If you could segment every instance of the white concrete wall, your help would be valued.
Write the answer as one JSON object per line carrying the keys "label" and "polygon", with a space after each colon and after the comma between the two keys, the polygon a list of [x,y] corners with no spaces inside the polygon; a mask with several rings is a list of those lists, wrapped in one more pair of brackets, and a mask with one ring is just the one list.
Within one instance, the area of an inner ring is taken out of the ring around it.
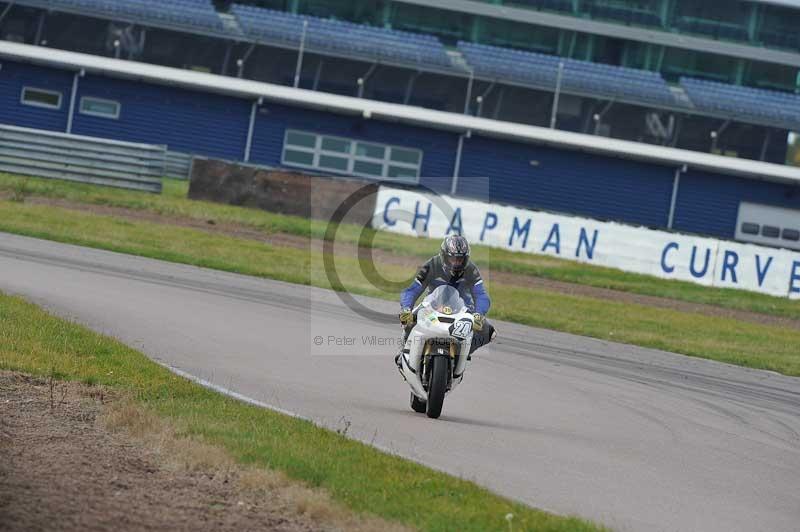
{"label": "white concrete wall", "polygon": [[461,233],[473,243],[516,251],[555,256],[571,260],[669,279],[676,279],[709,286],[741,289],[800,300],[800,252],[668,232],[572,216],[554,214],[444,196],[435,196],[384,186],[379,191],[373,224],[376,228],[402,234],[440,238],[448,234]]}

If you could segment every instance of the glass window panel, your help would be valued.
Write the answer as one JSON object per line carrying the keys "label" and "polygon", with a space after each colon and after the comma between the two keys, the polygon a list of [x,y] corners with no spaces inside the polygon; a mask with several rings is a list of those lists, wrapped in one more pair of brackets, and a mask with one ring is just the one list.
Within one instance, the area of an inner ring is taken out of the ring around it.
{"label": "glass window panel", "polygon": [[800,241],[800,231],[792,229],[783,229],[782,234],[782,238],[789,241]]}
{"label": "glass window panel", "polygon": [[331,169],[339,171],[347,171],[348,167],[348,159],[344,158],[325,155],[320,155],[319,162],[319,168]]}
{"label": "glass window panel", "polygon": [[327,137],[323,137],[321,147],[323,150],[330,151],[341,152],[339,153],[349,154],[350,150],[350,141],[342,139]]}
{"label": "glass window panel", "polygon": [[762,236],[772,238],[778,238],[780,234],[780,230],[778,227],[770,226],[762,226]]}
{"label": "glass window panel", "polygon": [[742,224],[741,229],[742,233],[754,235],[758,235],[760,231],[760,225],[758,224],[746,222]]}
{"label": "glass window panel", "polygon": [[356,155],[366,157],[377,159],[384,159],[386,146],[362,143],[358,143],[356,147]]}
{"label": "glass window panel", "polygon": [[[422,151],[413,149],[393,147],[371,142],[363,142],[352,139],[320,135],[308,132],[289,130],[286,134],[283,159],[284,164],[302,166],[341,173],[348,173],[377,178],[388,177],[410,182],[416,182],[420,171],[419,167],[422,159]],[[387,164],[387,157],[391,157],[391,164]]]}
{"label": "glass window panel", "polygon": [[60,108],[61,102],[61,93],[28,87],[24,87],[22,94],[22,102],[29,105],[52,108],[56,109]]}
{"label": "glass window panel", "polygon": [[362,174],[378,177],[382,177],[383,171],[383,165],[378,163],[369,162],[361,161],[355,161],[354,166],[354,172]]}
{"label": "glass window panel", "polygon": [[290,164],[313,165],[314,155],[308,152],[291,150],[292,149],[286,149],[284,152],[284,162]]}
{"label": "glass window panel", "polygon": [[391,161],[396,162],[405,163],[418,165],[419,163],[420,155],[418,151],[398,148],[391,148]]}
{"label": "glass window panel", "polygon": [[85,97],[81,99],[81,105],[80,110],[82,114],[96,115],[113,118],[117,118],[119,116],[120,104],[114,101],[94,98]]}
{"label": "glass window panel", "polygon": [[471,15],[438,9],[427,8],[423,10],[416,5],[405,5],[401,2],[392,5],[392,28],[422,33],[432,33],[453,43],[459,40],[470,40]]}
{"label": "glass window panel", "polygon": [[417,170],[403,167],[390,166],[388,172],[388,176],[394,178],[408,179],[407,178],[413,179],[417,179]]}
{"label": "glass window panel", "polygon": [[312,148],[316,147],[316,135],[292,131],[287,132],[287,138],[286,142],[288,145]]}

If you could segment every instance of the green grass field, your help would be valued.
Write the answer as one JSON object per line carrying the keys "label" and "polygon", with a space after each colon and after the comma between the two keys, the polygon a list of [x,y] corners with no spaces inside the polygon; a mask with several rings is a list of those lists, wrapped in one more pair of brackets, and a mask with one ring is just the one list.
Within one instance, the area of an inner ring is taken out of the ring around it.
{"label": "green grass field", "polygon": [[555,516],[499,497],[473,484],[384,453],[308,422],[242,403],[201,387],[173,374],[136,351],[114,340],[52,316],[22,299],[0,294],[0,368],[111,387],[133,397],[146,408],[169,420],[178,430],[178,436],[195,438],[205,443],[221,447],[241,463],[281,471],[309,486],[324,489],[335,500],[361,514],[368,513],[423,530],[504,531],[509,529],[504,516],[514,514],[514,530],[565,532],[595,531],[601,528],[580,519]]}
{"label": "green grass field", "polygon": [[[800,320],[800,301],[796,301],[738,290],[709,288],[686,282],[671,281],[539,255],[511,252],[479,246],[474,246],[475,261],[493,270],[509,272],[621,291],[791,318]],[[186,217],[197,220],[234,223],[270,234],[283,233],[309,238],[323,239],[327,226],[324,222],[271,213],[255,209],[243,208],[187,199],[187,182],[164,180],[164,192],[161,196],[149,194],[34,178],[28,179],[0,174],[0,193],[12,194],[18,192],[24,182],[25,194],[98,205],[129,208],[170,216]],[[422,258],[429,257],[438,244],[428,239],[415,238],[378,231],[373,238],[373,247],[401,255]],[[338,241],[356,243],[360,237],[360,228],[343,224],[337,235]]]}
{"label": "green grass field", "polygon": [[[578,296],[572,296],[536,289],[489,283],[493,299],[492,317],[598,338],[666,350],[689,355],[800,376],[800,330],[762,325],[671,310]],[[52,207],[0,200],[0,231],[8,232],[228,271],[327,288],[331,287],[323,269],[321,253],[308,249],[272,246],[250,239],[243,239],[194,229],[126,219]],[[344,288],[355,293],[393,300],[397,298],[397,289],[387,282],[374,285],[363,275],[359,259],[337,255],[336,264]],[[413,273],[402,267],[378,262],[376,268],[389,280],[408,280]]]}

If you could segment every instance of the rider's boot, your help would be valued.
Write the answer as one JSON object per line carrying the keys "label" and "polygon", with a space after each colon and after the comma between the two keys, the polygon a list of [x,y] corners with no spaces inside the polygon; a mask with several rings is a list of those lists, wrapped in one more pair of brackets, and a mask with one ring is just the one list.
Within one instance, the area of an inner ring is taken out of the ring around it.
{"label": "rider's boot", "polygon": [[473,336],[472,343],[467,357],[467,361],[471,361],[473,352],[474,352],[479,348],[495,340],[497,336],[497,331],[493,326],[486,324],[484,330]]}

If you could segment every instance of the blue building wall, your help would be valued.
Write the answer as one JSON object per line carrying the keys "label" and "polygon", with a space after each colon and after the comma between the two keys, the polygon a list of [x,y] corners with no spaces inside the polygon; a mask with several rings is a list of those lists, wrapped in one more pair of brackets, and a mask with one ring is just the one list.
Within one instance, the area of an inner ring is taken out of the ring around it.
{"label": "blue building wall", "polygon": [[302,130],[419,149],[423,151],[423,155],[420,184],[439,192],[449,192],[454,169],[455,155],[458,139],[457,134],[394,123],[388,123],[370,119],[366,120],[359,117],[338,115],[319,111],[297,108],[277,104],[267,103],[258,111],[250,161],[257,164],[280,166],[285,130],[290,129]]}
{"label": "blue building wall", "polygon": [[[465,140],[457,194],[482,200],[654,227],[666,227],[675,168],[605,156],[474,136]],[[130,141],[165,144],[173,150],[232,160],[243,160],[252,101],[131,80],[88,75],[80,79],[73,125],[73,133]],[[250,162],[279,167],[285,131],[290,128],[421,149],[423,153],[421,184],[438,192],[450,193],[459,136],[455,133],[295,107],[267,102],[258,110]],[[679,231],[733,238],[739,202],[744,201],[800,209],[800,190],[796,187],[691,170],[681,178],[674,228]],[[3,61],[0,71],[0,123],[58,131],[65,131],[74,72]],[[20,103],[21,90],[25,85],[62,92],[62,106],[57,110],[25,106]],[[80,97],[92,96],[121,102],[121,115],[117,120],[78,113]]]}
{"label": "blue building wall", "polygon": [[[251,104],[241,99],[213,94],[205,94],[174,87],[160,86],[125,80],[116,80],[93,75],[88,75],[80,80],[73,129],[73,133],[85,135],[103,137],[126,141],[168,145],[171,150],[198,154],[232,160],[242,160],[244,154]],[[89,96],[121,102],[121,112],[118,120],[81,114],[78,110],[80,98]]]}
{"label": "blue building wall", "polygon": [[681,177],[674,223],[674,229],[678,231],[700,233],[730,239],[734,238],[739,207],[739,203],[743,201],[773,206],[800,209],[800,187],[727,176],[691,169]]}
{"label": "blue building wall", "polygon": [[461,176],[457,193],[485,200],[487,176],[489,180],[490,201],[558,212],[569,213],[606,220],[623,220],[630,223],[656,227],[666,227],[672,191],[674,168],[591,154],[473,136],[465,141]]}
{"label": "blue building wall", "polygon": [[[65,131],[67,123],[69,103],[73,81],[74,73],[41,67],[10,62],[3,62],[0,71],[0,123],[4,123],[18,126],[57,131]],[[62,93],[60,109],[56,110],[29,106],[20,104],[22,91],[25,86],[33,87]]]}

